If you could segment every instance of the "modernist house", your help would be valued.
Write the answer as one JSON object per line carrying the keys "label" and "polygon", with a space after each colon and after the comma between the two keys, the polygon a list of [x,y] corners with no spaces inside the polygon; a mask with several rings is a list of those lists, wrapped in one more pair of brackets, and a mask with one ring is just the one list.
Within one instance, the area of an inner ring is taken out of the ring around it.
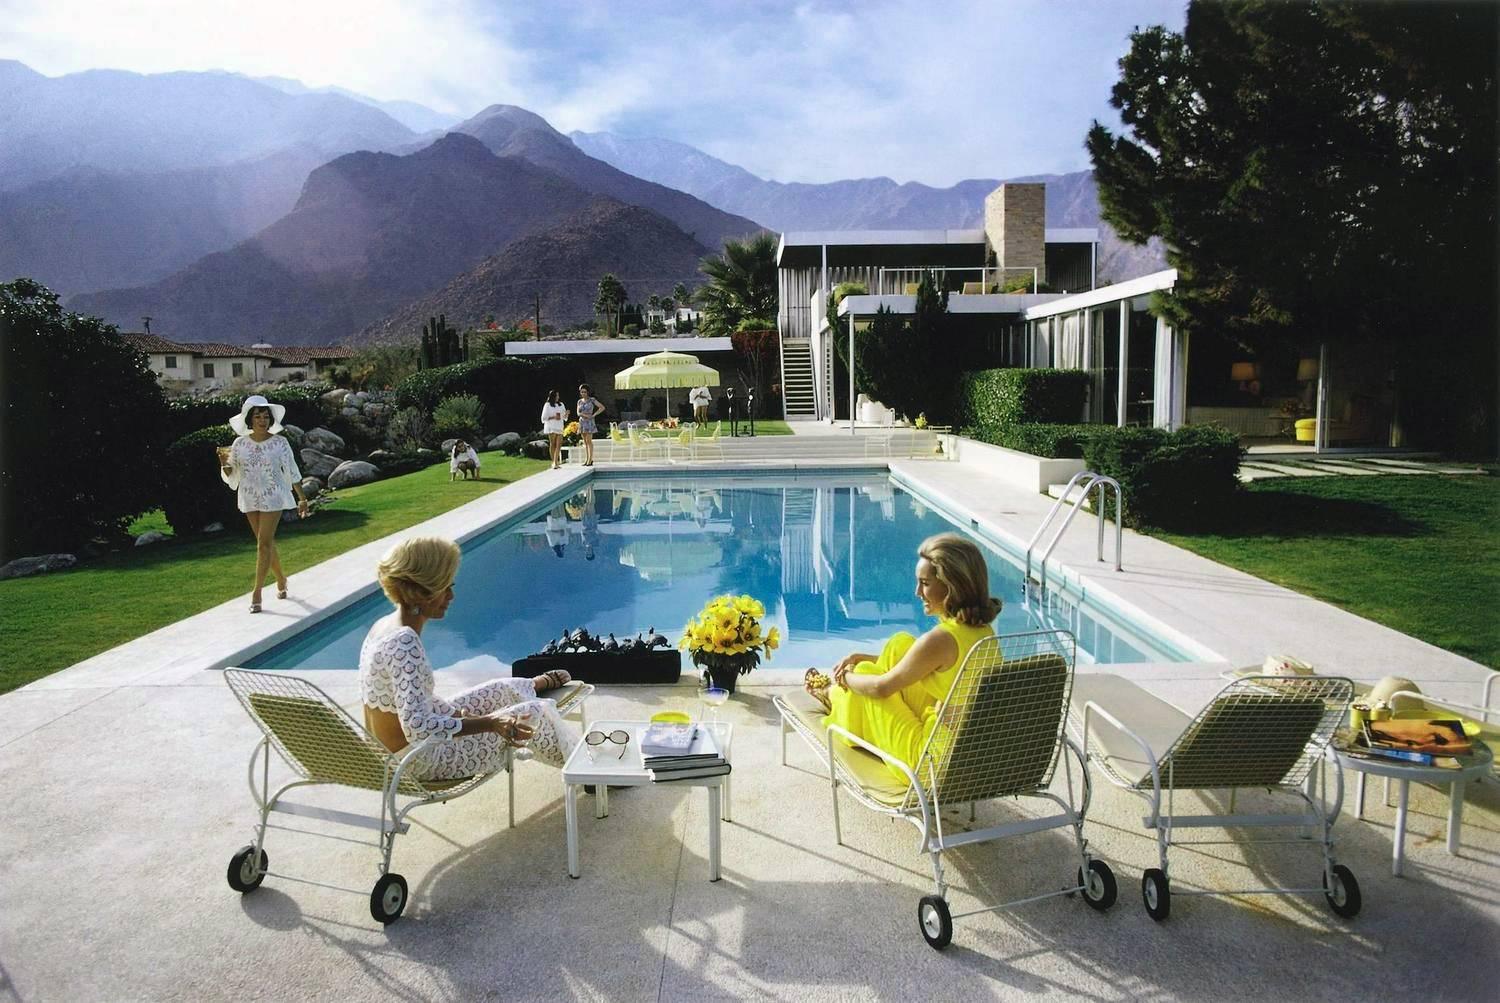
{"label": "modernist house", "polygon": [[[1177,272],[1170,269],[1098,287],[1096,229],[1046,229],[1044,184],[1002,184],[986,198],[983,228],[970,230],[787,232],[778,249],[783,379],[788,420],[832,420],[842,393],[833,387],[833,340],[852,338],[857,353],[859,332],[880,308],[908,316],[914,311],[916,281],[927,268],[949,293],[949,314],[972,362],[976,343],[986,366],[1082,368],[1094,376],[1084,421],[1172,428],[1211,421],[1232,429],[1250,444],[1299,444],[1305,449],[1401,445],[1389,361],[1363,356],[1335,360],[1316,343],[1284,355],[1253,358],[1228,339],[1201,333],[1192,340],[1149,312],[1151,294],[1174,286]],[[846,281],[863,284],[870,294],[846,296],[839,304],[839,330],[828,326],[825,303],[831,291]],[[1022,284],[1036,291],[999,292]]]}
{"label": "modernist house", "polygon": [[212,343],[178,343],[151,334],[124,334],[125,341],[148,355],[151,368],[166,391],[179,394],[223,389],[235,383],[276,382],[292,379],[318,379],[329,367],[352,357],[354,350],[344,346],[273,346],[263,343],[247,346]]}

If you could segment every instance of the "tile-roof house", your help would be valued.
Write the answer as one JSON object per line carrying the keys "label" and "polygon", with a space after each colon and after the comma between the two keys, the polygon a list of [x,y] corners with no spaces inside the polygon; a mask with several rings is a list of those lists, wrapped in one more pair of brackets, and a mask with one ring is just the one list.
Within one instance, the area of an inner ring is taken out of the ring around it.
{"label": "tile-roof house", "polygon": [[291,346],[275,347],[265,344],[242,346],[218,343],[176,342],[150,334],[132,333],[121,336],[130,344],[148,355],[151,368],[168,392],[189,392],[224,388],[235,382],[272,382],[286,380],[298,374],[307,379],[317,379],[329,366],[352,356],[355,350],[344,346]]}

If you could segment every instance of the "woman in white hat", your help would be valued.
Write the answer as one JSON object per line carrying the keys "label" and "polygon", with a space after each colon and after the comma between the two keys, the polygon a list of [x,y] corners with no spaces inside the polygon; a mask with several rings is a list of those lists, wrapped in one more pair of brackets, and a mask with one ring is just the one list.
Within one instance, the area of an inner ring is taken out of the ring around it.
{"label": "woman in white hat", "polygon": [[264,396],[252,395],[244,401],[240,414],[231,418],[228,423],[238,436],[228,451],[221,450],[221,478],[238,494],[238,507],[245,515],[257,542],[256,569],[250,609],[251,614],[261,612],[263,583],[268,569],[275,574],[278,599],[287,599],[287,582],[275,544],[275,535],[283,510],[296,506],[300,517],[307,515],[307,501],[300,489],[301,476],[289,442],[281,435],[285,406],[270,403]]}

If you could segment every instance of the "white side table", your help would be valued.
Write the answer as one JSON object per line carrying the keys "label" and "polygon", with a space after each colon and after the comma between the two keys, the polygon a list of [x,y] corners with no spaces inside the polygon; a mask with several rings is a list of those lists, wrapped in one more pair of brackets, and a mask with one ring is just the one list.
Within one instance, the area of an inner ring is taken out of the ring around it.
{"label": "white side table", "polygon": [[1468,780],[1482,777],[1490,771],[1494,754],[1484,742],[1475,739],[1469,763],[1458,769],[1447,769],[1390,759],[1357,757],[1335,749],[1340,766],[1358,773],[1355,803],[1356,818],[1363,818],[1366,776],[1379,776],[1398,781],[1399,785],[1393,840],[1392,875],[1402,876],[1404,861],[1404,842],[1407,820],[1409,785],[1414,782],[1431,784],[1437,786],[1450,785],[1449,809],[1447,827],[1447,851],[1458,856],[1465,788]]}
{"label": "white side table", "polygon": [[[575,879],[580,876],[577,797],[585,784],[595,785],[595,818],[602,819],[608,816],[608,787],[655,787],[650,772],[643,767],[639,740],[648,722],[632,721],[595,721],[588,726],[589,731],[625,730],[631,736],[622,756],[616,758],[615,748],[607,743],[595,751],[595,758],[591,760],[587,743],[580,742],[563,766],[562,777],[565,787],[565,811],[568,853],[568,874]],[[729,774],[663,783],[662,787],[704,787],[708,793],[710,882],[721,878],[721,821],[729,819]],[[702,726],[709,728],[723,758],[730,760],[733,725],[726,722],[702,722]]]}

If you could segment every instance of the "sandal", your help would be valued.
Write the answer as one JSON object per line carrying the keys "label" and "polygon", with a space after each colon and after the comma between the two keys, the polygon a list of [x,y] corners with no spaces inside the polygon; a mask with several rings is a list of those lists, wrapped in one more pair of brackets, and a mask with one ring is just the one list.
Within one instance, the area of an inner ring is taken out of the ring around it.
{"label": "sandal", "polygon": [[287,588],[277,589],[277,596],[278,600],[284,600],[288,599],[288,592]]}
{"label": "sandal", "polygon": [[540,674],[536,679],[546,681],[545,685],[540,685],[536,687],[538,691],[558,689],[568,684],[572,679],[571,674],[565,669],[552,669]]}
{"label": "sandal", "polygon": [[808,669],[804,676],[804,690],[821,705],[826,713],[832,713],[832,707],[829,695],[829,689],[832,683],[830,678],[816,669]]}
{"label": "sandal", "polygon": [[252,602],[248,611],[252,614],[259,614],[262,610],[262,604],[257,602]]}

